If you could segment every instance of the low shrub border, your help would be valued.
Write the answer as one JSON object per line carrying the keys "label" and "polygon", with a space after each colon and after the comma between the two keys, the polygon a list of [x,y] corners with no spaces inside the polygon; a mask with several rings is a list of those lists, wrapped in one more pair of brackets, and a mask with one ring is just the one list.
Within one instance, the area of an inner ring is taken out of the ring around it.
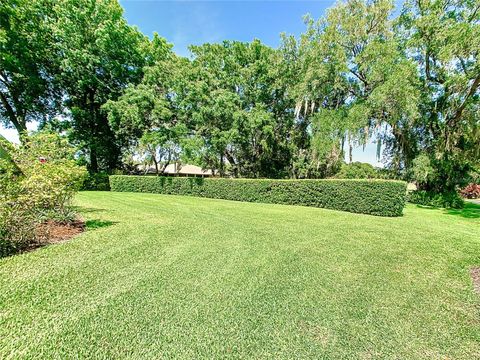
{"label": "low shrub border", "polygon": [[379,180],[333,179],[311,180],[282,180],[260,179],[222,179],[167,177],[143,176],[111,175],[110,180],[111,190],[119,192],[139,192],[195,196],[239,201],[311,206],[381,216],[401,216],[405,204],[406,190],[406,183],[401,181]]}

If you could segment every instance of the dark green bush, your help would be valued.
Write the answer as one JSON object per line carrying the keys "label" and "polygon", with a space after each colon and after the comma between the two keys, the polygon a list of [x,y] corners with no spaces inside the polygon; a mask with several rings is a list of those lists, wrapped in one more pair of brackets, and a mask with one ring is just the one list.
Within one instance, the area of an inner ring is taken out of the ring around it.
{"label": "dark green bush", "polygon": [[311,206],[345,211],[383,216],[400,216],[404,207],[406,190],[406,183],[399,181],[377,180],[350,180],[346,179],[300,180],[238,179],[217,179],[141,176],[130,176],[116,175],[110,177],[110,184],[112,191],[127,192],[140,192],[185,195],[241,201]]}
{"label": "dark green bush", "polygon": [[15,253],[18,250],[15,248],[15,244],[9,241],[4,239],[4,236],[0,230],[0,258],[8,256]]}
{"label": "dark green bush", "polygon": [[106,172],[101,172],[99,173],[89,173],[87,177],[85,179],[80,190],[97,191],[110,191],[109,176]]}
{"label": "dark green bush", "polygon": [[464,204],[464,201],[457,192],[441,193],[436,193],[431,191],[419,190],[410,192],[407,196],[407,201],[415,204],[427,206],[447,208],[463,208]]}

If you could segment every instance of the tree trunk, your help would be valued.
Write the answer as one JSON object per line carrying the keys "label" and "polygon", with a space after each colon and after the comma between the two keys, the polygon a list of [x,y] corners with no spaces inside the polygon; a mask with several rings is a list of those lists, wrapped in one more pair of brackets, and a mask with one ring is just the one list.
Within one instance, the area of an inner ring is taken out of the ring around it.
{"label": "tree trunk", "polygon": [[159,176],[159,171],[158,162],[155,157],[155,154],[152,158],[152,159],[154,163],[156,176]]}
{"label": "tree trunk", "polygon": [[[162,174],[164,174],[167,167],[170,164],[172,156],[171,151],[168,151],[168,155],[167,158],[162,167]],[[176,175],[175,173],[174,175]]]}
{"label": "tree trunk", "polygon": [[25,133],[27,130],[25,118],[14,111],[7,98],[1,91],[0,93],[0,99],[2,104],[6,110],[7,113],[10,121],[17,131],[21,141],[22,133]]}
{"label": "tree trunk", "polygon": [[227,159],[231,165],[233,170],[233,175],[234,177],[238,177],[239,173],[239,164],[236,163],[231,153],[227,150],[225,153],[225,155]]}
{"label": "tree trunk", "polygon": [[225,172],[224,171],[224,165],[223,158],[223,154],[220,154],[220,160],[219,169],[219,173],[220,177],[224,177]]}
{"label": "tree trunk", "polygon": [[94,146],[90,146],[90,172],[94,173],[98,173],[98,159],[96,150]]}

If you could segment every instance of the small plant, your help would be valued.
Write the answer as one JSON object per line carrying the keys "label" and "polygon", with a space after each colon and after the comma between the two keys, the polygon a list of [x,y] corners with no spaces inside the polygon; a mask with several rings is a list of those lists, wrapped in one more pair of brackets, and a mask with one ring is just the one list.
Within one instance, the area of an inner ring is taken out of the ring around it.
{"label": "small plant", "polygon": [[468,185],[463,189],[461,191],[461,195],[465,198],[472,199],[476,199],[480,198],[480,185],[478,184],[472,183]]}

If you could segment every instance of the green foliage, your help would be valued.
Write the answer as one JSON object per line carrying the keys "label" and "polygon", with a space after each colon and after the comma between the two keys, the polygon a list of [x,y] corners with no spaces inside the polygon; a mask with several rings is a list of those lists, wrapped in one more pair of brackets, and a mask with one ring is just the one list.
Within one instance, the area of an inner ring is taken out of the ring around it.
{"label": "green foliage", "polygon": [[[438,192],[453,191],[457,185],[462,186],[468,170],[477,165],[480,158],[480,125],[478,116],[480,93],[479,43],[480,33],[478,2],[461,0],[449,1],[406,1],[400,17],[393,17],[393,2],[389,0],[373,1],[349,0],[339,3],[330,9],[325,16],[317,21],[307,17],[307,29],[298,40],[284,36],[282,50],[292,78],[297,80],[289,83],[289,89],[297,101],[295,113],[299,121],[312,125],[311,148],[319,157],[334,159],[331,154],[341,157],[346,143],[352,151],[352,145],[365,144],[374,133],[377,140],[378,158],[383,145],[388,167],[404,175],[415,172],[423,188]],[[412,163],[421,154],[422,158]]]}
{"label": "green foliage", "polygon": [[371,164],[358,162],[354,162],[349,164],[343,164],[339,172],[335,176],[336,178],[343,179],[370,179],[379,178],[378,172]]}
{"label": "green foliage", "polygon": [[104,172],[100,172],[98,173],[89,173],[85,178],[80,189],[80,190],[85,191],[85,190],[92,191],[92,190],[97,191],[110,191],[109,177],[108,173]]}
{"label": "green foliage", "polygon": [[473,170],[469,172],[468,177],[468,182],[473,183],[480,185],[480,168],[473,169]]}
{"label": "green foliage", "polygon": [[55,2],[54,11],[58,19],[53,30],[58,42],[62,60],[60,70],[56,75],[59,85],[67,95],[65,99],[65,104],[71,112],[71,117],[67,118],[61,125],[69,130],[70,140],[81,148],[89,160],[88,165],[90,171],[109,170],[116,168],[120,160],[120,146],[109,124],[106,112],[101,109],[108,100],[117,99],[129,84],[134,84],[140,81],[143,73],[143,66],[147,65],[153,55],[152,50],[156,42],[150,44],[147,38],[136,28],[128,25],[123,15],[123,10],[116,0],[93,1],[89,0],[62,0]]}
{"label": "green foliage", "polygon": [[52,11],[52,0],[9,0],[0,2],[0,124],[15,128],[20,134],[27,130],[27,123],[33,121],[44,121],[56,112],[60,93],[55,87],[51,76],[58,72],[59,59],[56,55],[55,48],[56,40],[51,30],[51,26],[54,21],[55,15]]}
{"label": "green foliage", "polygon": [[253,179],[221,179],[141,176],[123,176],[110,176],[110,184],[112,191],[133,192],[145,192],[166,194],[189,195],[238,201],[257,202],[310,206],[383,216],[401,216],[405,201],[406,183],[399,181],[373,180],[338,180],[334,179],[322,180],[275,180]]}
{"label": "green foliage", "polygon": [[353,145],[365,144],[373,134],[377,135],[379,147],[383,136],[382,130],[387,126],[396,128],[402,126],[406,119],[415,119],[418,115],[417,105],[419,96],[417,76],[414,64],[406,58],[399,49],[399,44],[393,33],[393,22],[390,17],[394,8],[390,0],[373,1],[352,0],[339,3],[328,10],[326,16],[316,21],[307,16],[307,29],[297,41],[291,38],[284,38],[284,52],[295,57],[293,65],[297,82],[291,85],[291,91],[295,95],[297,104],[295,110],[297,118],[313,125],[312,148],[318,156],[325,158],[333,153],[342,158],[345,144],[349,144],[350,162]]}
{"label": "green foliage", "polygon": [[192,46],[190,59],[176,56],[167,42],[155,33],[151,40],[127,23],[118,0],[12,0],[0,3],[0,121],[22,133],[28,121],[39,120],[41,126],[67,131],[71,142],[80,148],[81,154],[92,173],[104,170],[110,173],[117,168],[135,170],[137,159],[156,167],[158,175],[169,162],[180,160],[214,170],[222,176],[257,178],[317,178],[334,176],[348,151],[351,163],[353,149],[376,138],[378,159],[383,151],[387,168],[398,176],[413,177],[422,189],[438,192],[450,192],[471,182],[467,174],[480,165],[480,60],[480,13],[477,0],[406,1],[398,17],[392,0],[344,0],[330,8],[318,21],[306,16],[306,30],[299,38],[283,35],[280,49],[273,49],[256,40],[249,43],[234,41]]}
{"label": "green foliage", "polygon": [[70,146],[66,139],[51,133],[38,133],[26,138],[23,145],[15,148],[12,154],[12,158],[14,162],[20,169],[23,175],[21,179],[21,185],[22,189],[28,196],[33,203],[38,207],[55,210],[62,212],[82,183],[85,174],[85,170],[77,165],[73,157],[75,149]]}
{"label": "green foliage", "polygon": [[417,157],[413,160],[413,164],[412,168],[413,178],[421,188],[422,187],[426,186],[431,180],[435,178],[435,170],[432,166],[430,159],[427,155],[422,154]]}
{"label": "green foliage", "polygon": [[[7,167],[12,171],[17,173],[21,172],[19,168],[15,164],[12,159],[10,152],[11,152],[11,145],[1,134],[0,137],[0,166]],[[0,167],[0,173],[1,171],[5,171],[7,170],[2,170],[2,167]]]}
{"label": "green foliage", "polygon": [[[480,43],[480,14],[477,1],[454,0],[428,1],[418,1],[408,0],[405,4],[401,15],[398,20],[397,33],[405,54],[416,63],[423,95],[418,107],[421,116],[404,129],[397,129],[395,144],[404,144],[414,150],[410,157],[415,157],[415,151],[427,154],[431,160],[431,165],[435,170],[434,176],[428,180],[425,188],[436,192],[453,191],[457,185],[461,185],[466,174],[473,165],[477,164],[480,157],[480,123],[478,118],[480,81]],[[403,160],[408,162],[408,157]]]}
{"label": "green foliage", "polygon": [[287,110],[293,105],[286,93],[286,86],[279,81],[281,60],[276,51],[257,40],[250,43],[226,41],[221,44],[207,44],[191,47],[193,60],[181,59],[171,54],[147,67],[141,84],[130,88],[116,101],[109,102],[104,108],[108,113],[110,122],[117,136],[130,138],[128,145],[141,145],[155,165],[161,161],[166,164],[176,156],[170,156],[177,152],[187,162],[191,162],[216,170],[223,175],[228,172],[235,176],[256,177],[287,177],[291,155],[291,145],[288,140],[294,131],[293,114]]}
{"label": "green foliage", "polygon": [[[171,45],[162,40],[157,38],[156,50],[163,49],[152,65],[144,68],[145,73],[142,82],[136,86],[129,87],[117,101],[109,101],[103,108],[108,114],[109,122],[117,137],[124,140],[124,168],[137,165],[154,166],[157,174],[163,173],[165,169],[170,163],[180,160],[180,155],[186,155],[192,142],[189,138],[192,132],[180,115],[180,106],[178,96],[171,96],[176,93],[175,87],[178,78],[184,75],[182,71],[187,62],[183,59],[176,57],[171,50]],[[136,158],[136,163],[132,160]]]}
{"label": "green foliage", "polygon": [[184,105],[195,104],[186,111],[185,115],[194,120],[195,133],[203,142],[198,150],[203,166],[218,169],[221,175],[225,174],[227,160],[233,176],[256,177],[283,177],[287,175],[291,149],[288,140],[293,129],[293,114],[289,113],[288,108],[293,105],[287,94],[286,86],[277,80],[281,77],[278,66],[279,58],[275,50],[262,44],[258,39],[248,43],[233,41],[225,41],[220,44],[207,44],[200,46],[192,46],[191,50],[194,57],[188,73],[187,84],[183,86],[180,98]]}
{"label": "green foliage", "polygon": [[52,217],[52,213],[58,218],[68,218],[71,214],[70,202],[82,183],[85,173],[85,169],[78,166],[73,158],[74,149],[70,147],[65,139],[51,133],[39,133],[26,137],[22,146],[15,146],[4,142],[3,146],[9,150],[10,160],[0,160],[0,246],[5,252],[0,254],[2,256],[13,250],[22,248],[36,241],[39,235],[36,230],[39,223]]}
{"label": "green foliage", "polygon": [[15,127],[19,133],[25,132],[27,122],[39,121],[41,126],[47,124],[56,129],[68,130],[70,140],[81,149],[91,171],[112,170],[120,163],[120,143],[109,126],[106,113],[100,109],[108,100],[117,99],[128,85],[139,81],[143,73],[143,67],[162,54],[162,43],[156,35],[151,41],[136,28],[128,25],[123,16],[123,10],[117,0],[94,1],[90,0],[31,0],[14,0],[0,2],[0,121],[8,127]]}
{"label": "green foliage", "polygon": [[436,207],[445,208],[451,208],[458,209],[463,208],[464,202],[457,192],[441,193],[423,190],[417,190],[408,193],[407,197],[407,201],[416,204],[420,205]]}

